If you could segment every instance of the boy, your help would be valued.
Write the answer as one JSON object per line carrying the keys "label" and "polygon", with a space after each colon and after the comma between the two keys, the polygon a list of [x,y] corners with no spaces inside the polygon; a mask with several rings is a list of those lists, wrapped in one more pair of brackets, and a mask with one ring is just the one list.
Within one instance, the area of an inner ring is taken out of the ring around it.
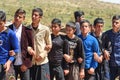
{"label": "boy", "polygon": [[97,40],[98,41],[101,54],[100,57],[95,53],[94,54],[94,58],[98,63],[99,61],[99,64],[96,70],[96,79],[99,80],[110,80],[109,71],[109,65],[108,60],[105,59],[103,54],[104,54],[102,50],[103,50],[102,43],[102,36],[104,24],[104,20],[101,18],[96,18],[94,21],[94,32],[90,35],[93,35]]}
{"label": "boy", "polygon": [[110,80],[115,80],[116,77],[120,75],[120,15],[114,15],[112,19],[112,29],[111,29],[107,31],[103,34],[103,46],[104,56],[108,61],[109,59],[110,74]]}
{"label": "boy", "polygon": [[32,61],[33,65],[31,69],[31,76],[32,80],[50,80],[49,68],[48,57],[48,53],[52,47],[51,34],[49,28],[46,26],[41,24],[40,22],[42,18],[43,14],[43,12],[41,8],[34,8],[32,11],[32,24],[28,27],[31,27],[33,32],[34,45],[35,53],[34,55],[33,53],[33,57]]}
{"label": "boy", "polygon": [[52,40],[52,45],[53,43],[52,48],[48,55],[49,60],[50,74],[50,80],[53,80],[55,76],[55,79],[58,80],[65,80],[64,77],[64,75],[63,70],[61,64],[62,66],[63,59],[63,55],[65,52],[65,43],[63,39],[63,36],[59,34],[61,33],[59,33],[61,29],[61,20],[60,20],[56,18],[54,18],[51,23],[52,25],[51,24],[52,32],[51,36]]}
{"label": "boy", "polygon": [[18,41],[14,32],[10,29],[6,27],[5,28],[6,18],[6,13],[4,11],[0,11],[0,79],[3,80],[7,80],[5,79],[6,77],[5,78],[6,71],[7,73],[10,68],[10,64],[11,64],[15,57],[14,56],[16,55],[12,56],[9,56],[9,54],[14,54],[18,52]]}
{"label": "boy", "polygon": [[81,34],[80,27],[80,21],[84,19],[84,12],[82,11],[75,11],[74,14],[75,21],[76,29],[75,33],[76,35],[80,35]]}
{"label": "boy", "polygon": [[99,50],[100,52],[99,47],[99,46],[97,41],[94,37],[89,34],[91,27],[90,29],[90,24],[88,20],[83,20],[80,22],[81,28],[80,26],[81,31],[81,35],[78,36],[82,39],[84,47],[85,55],[85,80],[94,80],[95,78],[95,70],[98,65],[98,63],[94,60],[94,56],[93,53],[95,52],[99,55],[100,54]]}
{"label": "boy", "polygon": [[[14,23],[9,26],[9,28],[13,30],[17,37],[19,42],[18,41],[19,47],[19,51],[17,55],[16,54],[16,58],[14,62],[14,67],[16,80],[18,79],[18,74],[20,75],[20,79],[23,80],[30,80],[30,69],[29,69],[32,65],[32,55],[31,55],[33,51],[32,49],[33,49],[33,41],[32,34],[32,30],[24,26],[22,23],[25,19],[26,12],[22,8],[18,8],[20,9],[17,9],[14,15]],[[28,47],[32,48],[31,49],[32,50],[28,50]]]}
{"label": "boy", "polygon": [[84,74],[84,67],[85,63],[84,62],[85,60],[83,47],[82,40],[75,35],[74,32],[76,31],[76,27],[74,22],[68,22],[66,25],[66,34],[67,34],[65,38],[67,38],[65,40],[68,44],[68,49],[66,49],[66,52],[68,50],[68,53],[64,54],[64,57],[69,66],[69,70],[68,68],[69,72],[68,75],[65,76],[65,80],[79,80],[83,79],[85,75]]}

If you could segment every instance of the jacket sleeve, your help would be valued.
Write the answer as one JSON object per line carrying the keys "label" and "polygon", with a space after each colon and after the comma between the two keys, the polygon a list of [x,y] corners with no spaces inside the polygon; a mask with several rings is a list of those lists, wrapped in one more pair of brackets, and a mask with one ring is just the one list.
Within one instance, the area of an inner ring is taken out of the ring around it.
{"label": "jacket sleeve", "polygon": [[83,60],[84,61],[80,64],[80,68],[84,68],[85,66],[85,56],[83,44],[81,39],[79,38],[77,42],[77,47],[78,53],[77,51],[78,55],[77,53],[78,58],[82,58]]}
{"label": "jacket sleeve", "polygon": [[[18,53],[19,49],[18,42],[18,40],[14,32],[12,32],[8,35],[10,35],[10,49],[14,50],[15,53]],[[9,60],[13,61],[14,59],[14,57],[12,56],[10,56]]]}
{"label": "jacket sleeve", "polygon": [[[100,57],[100,50],[98,42],[96,39],[94,39],[93,44],[93,52],[96,52]],[[98,61],[97,63],[94,59],[94,57],[92,58],[91,67],[95,69],[96,69],[97,65],[98,67]]]}

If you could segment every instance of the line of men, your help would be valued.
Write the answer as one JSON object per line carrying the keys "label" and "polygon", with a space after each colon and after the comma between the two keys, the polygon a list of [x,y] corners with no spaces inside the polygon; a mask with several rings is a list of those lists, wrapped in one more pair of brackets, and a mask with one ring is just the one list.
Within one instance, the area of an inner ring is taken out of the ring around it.
{"label": "line of men", "polygon": [[6,80],[6,78],[5,74],[9,71],[11,63],[12,64],[14,65],[15,75],[16,80],[18,79],[18,73],[20,76],[20,80],[52,80],[56,77],[56,80],[115,80],[116,77],[120,75],[120,60],[119,56],[120,52],[119,46],[120,46],[119,34],[120,28],[120,15],[114,15],[112,19],[112,29],[109,30],[103,33],[102,29],[104,25],[104,20],[101,18],[97,18],[94,20],[94,24],[91,28],[90,22],[83,17],[85,12],[79,11],[74,12],[75,20],[75,22],[69,21],[66,25],[65,27],[66,31],[66,35],[62,35],[60,34],[61,26],[61,20],[57,18],[55,18],[51,21],[51,25],[52,35],[49,28],[44,25],[43,26],[40,22],[42,18],[43,14],[43,12],[41,8],[34,8],[32,11],[32,24],[27,27],[25,27],[22,23],[25,19],[26,11],[21,8],[15,12],[14,16],[14,20],[13,24],[7,27],[5,27],[6,17],[6,15],[4,11],[0,11],[0,76],[1,80]]}

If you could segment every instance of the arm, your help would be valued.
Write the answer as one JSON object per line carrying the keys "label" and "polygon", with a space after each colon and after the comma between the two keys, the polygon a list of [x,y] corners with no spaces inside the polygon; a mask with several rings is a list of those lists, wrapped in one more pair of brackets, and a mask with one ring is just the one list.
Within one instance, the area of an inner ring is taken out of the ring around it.
{"label": "arm", "polygon": [[10,49],[12,49],[12,50],[8,52],[12,54],[15,54],[11,56],[10,56],[9,60],[12,61],[14,60],[14,56],[16,53],[18,53],[19,49],[18,42],[18,40],[14,32],[11,32],[10,35]]}
{"label": "arm", "polygon": [[103,34],[102,39],[102,45],[103,49],[102,49],[104,57],[106,60],[109,60],[110,56],[111,43],[107,34],[107,32]]}
{"label": "arm", "polygon": [[[90,68],[88,71],[89,74],[91,74],[95,73],[95,69],[97,68],[98,64],[99,63],[94,60],[94,55],[93,55]],[[98,43],[96,39],[94,39],[94,41],[92,43],[93,52],[92,55],[95,51],[97,54],[98,55],[100,55],[100,52]]]}
{"label": "arm", "polygon": [[77,42],[77,51],[78,55],[77,53],[78,59],[79,64],[80,62],[80,67],[82,70],[85,66],[85,56],[83,44],[81,39],[80,38]]}

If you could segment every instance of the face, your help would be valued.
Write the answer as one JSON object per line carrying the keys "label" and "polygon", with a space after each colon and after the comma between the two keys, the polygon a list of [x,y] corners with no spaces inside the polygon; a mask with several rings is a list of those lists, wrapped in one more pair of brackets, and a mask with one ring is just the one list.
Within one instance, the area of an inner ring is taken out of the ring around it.
{"label": "face", "polygon": [[66,26],[66,33],[68,36],[72,36],[75,32],[75,29],[72,28],[68,26]]}
{"label": "face", "polygon": [[55,34],[59,33],[59,32],[61,29],[61,27],[57,24],[53,24],[51,25],[52,33]]}
{"label": "face", "polygon": [[32,23],[39,23],[41,18],[43,17],[39,15],[39,12],[33,12],[32,15]]}
{"label": "face", "polygon": [[77,21],[79,22],[84,19],[84,15],[80,16],[82,17],[77,17]]}
{"label": "face", "polygon": [[100,33],[104,30],[103,29],[104,24],[100,23],[98,23],[94,26],[95,32]]}
{"label": "face", "polygon": [[18,25],[21,24],[22,24],[22,23],[25,19],[25,15],[21,13],[17,13],[16,15],[15,13],[14,19],[14,23]]}
{"label": "face", "polygon": [[114,31],[116,31],[120,30],[120,19],[118,20],[112,20],[112,27]]}
{"label": "face", "polygon": [[0,20],[0,29],[3,29],[4,25],[5,27],[5,22]]}
{"label": "face", "polygon": [[81,29],[81,33],[84,35],[86,35],[90,32],[90,28],[89,23],[86,22],[82,24],[80,28]]}

